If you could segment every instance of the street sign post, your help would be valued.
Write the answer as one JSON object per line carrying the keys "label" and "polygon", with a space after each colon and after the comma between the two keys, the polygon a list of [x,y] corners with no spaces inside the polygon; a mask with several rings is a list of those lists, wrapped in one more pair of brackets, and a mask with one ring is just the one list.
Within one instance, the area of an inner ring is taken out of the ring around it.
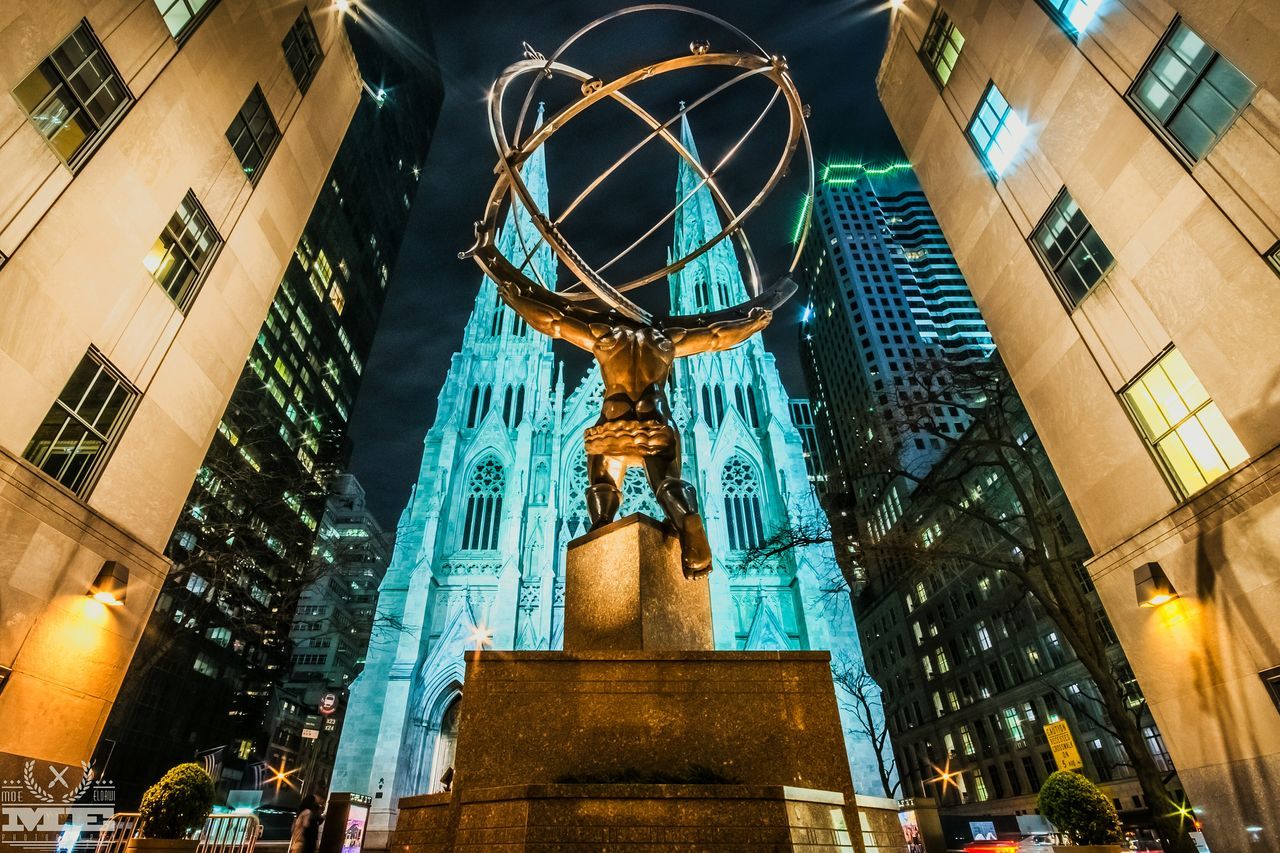
{"label": "street sign post", "polygon": [[1045,724],[1044,731],[1049,745],[1054,755],[1059,770],[1076,770],[1084,767],[1068,723],[1064,719]]}

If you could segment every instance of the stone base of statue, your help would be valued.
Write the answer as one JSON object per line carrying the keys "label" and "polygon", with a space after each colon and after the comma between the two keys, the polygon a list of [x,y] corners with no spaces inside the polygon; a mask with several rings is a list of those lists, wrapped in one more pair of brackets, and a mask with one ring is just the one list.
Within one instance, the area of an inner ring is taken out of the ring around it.
{"label": "stone base of statue", "polygon": [[707,578],[684,579],[676,541],[658,521],[634,514],[569,543],[567,568],[564,652],[468,652],[452,792],[403,798],[390,849],[410,853],[433,851],[670,851],[711,849],[743,851],[862,851],[859,823],[827,652],[712,652]]}

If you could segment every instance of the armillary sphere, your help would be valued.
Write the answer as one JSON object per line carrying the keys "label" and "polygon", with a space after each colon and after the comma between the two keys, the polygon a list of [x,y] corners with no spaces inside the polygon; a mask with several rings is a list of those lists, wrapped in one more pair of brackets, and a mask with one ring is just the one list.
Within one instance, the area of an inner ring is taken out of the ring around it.
{"label": "armillary sphere", "polygon": [[[482,218],[476,225],[476,245],[467,252],[495,281],[519,281],[530,286],[545,287],[547,283],[532,280],[525,274],[537,245],[545,242],[577,281],[559,292],[564,298],[589,304],[597,302],[638,323],[650,324],[655,318],[625,294],[676,273],[725,238],[736,239],[746,265],[745,281],[751,298],[743,305],[682,320],[703,324],[756,307],[775,309],[796,290],[789,275],[799,261],[810,226],[807,216],[786,274],[762,291],[756,259],[742,226],[787,174],[797,150],[803,145],[809,198],[813,192],[813,163],[805,112],[783,56],[770,54],[738,28],[709,13],[669,3],[632,6],[597,19],[577,31],[548,58],[525,46],[525,58],[507,67],[493,84],[489,94],[490,131],[498,154],[497,176]],[[644,234],[603,265],[592,267],[560,232],[564,222],[596,188],[653,139],[662,139],[700,178],[700,182]],[[646,135],[601,173],[555,218],[538,208],[519,172],[521,165],[559,130],[606,97],[624,106],[650,129]],[[568,48],[595,28],[624,16],[649,12],[675,12],[698,17],[732,34],[745,49],[732,52],[713,52],[708,41],[694,41],[687,53],[649,64],[607,82],[560,60]],[[770,80],[776,88],[760,114],[714,168],[706,169],[669,129],[681,118],[736,84],[756,76]],[[721,231],[700,247],[643,276],[622,282],[609,282],[604,274],[667,222],[704,186],[709,189],[725,223]],[[789,115],[788,134],[767,182],[740,212],[733,209],[715,179],[781,98]],[[689,103],[664,121],[660,121],[625,94],[630,85],[684,69],[713,66],[741,69],[739,73]],[[522,140],[519,136],[541,80],[557,75],[579,82],[582,96],[547,119]],[[536,233],[516,233],[523,257],[519,265],[499,252],[497,239],[503,210],[516,203],[529,211]],[[503,120],[503,103],[514,82],[531,79],[512,135]]]}

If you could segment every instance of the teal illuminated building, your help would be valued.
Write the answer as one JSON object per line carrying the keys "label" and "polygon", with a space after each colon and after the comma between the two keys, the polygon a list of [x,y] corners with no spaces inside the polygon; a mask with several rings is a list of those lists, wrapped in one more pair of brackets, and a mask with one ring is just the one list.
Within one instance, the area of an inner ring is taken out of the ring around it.
{"label": "teal illuminated building", "polygon": [[[820,452],[826,467],[825,493],[849,495],[864,526],[859,535],[881,536],[901,513],[901,496],[876,478],[863,475],[886,441],[893,444],[901,468],[923,475],[943,452],[943,442],[934,435],[887,430],[885,426],[921,366],[986,358],[995,346],[939,225],[908,163],[893,162],[875,166],[853,163],[824,166],[811,201],[813,224],[797,280],[806,301],[801,328],[801,346]],[[933,420],[958,437],[969,424],[961,411],[953,408],[933,412]]]}
{"label": "teal illuminated building", "polygon": [[[439,397],[436,420],[426,435],[419,477],[398,524],[394,555],[379,595],[380,625],[403,622],[403,630],[376,629],[364,671],[353,685],[332,789],[368,792],[375,797],[370,826],[376,840],[394,821],[398,797],[440,790],[440,779],[453,760],[459,698],[465,689],[463,651],[479,644],[498,649],[557,649],[562,644],[565,545],[588,529],[583,430],[598,417],[603,387],[594,368],[576,388],[568,389],[549,339],[532,331],[499,300],[494,284],[485,278]],[[717,563],[711,578],[715,643],[721,649],[830,649],[834,666],[859,666],[863,658],[847,595],[828,593],[839,572],[830,545],[812,545],[748,569],[742,556],[772,530],[818,511],[802,442],[773,358],[757,335],[735,350],[688,357],[675,363],[670,397],[684,447],[685,478],[697,485]],[[725,240],[670,279],[672,311],[683,314],[729,307],[747,299],[735,251]],[[682,207],[674,226],[672,255],[685,256],[722,229],[710,192],[703,187]],[[845,725],[855,786],[865,794],[884,795],[873,749],[850,716]],[[662,517],[640,470],[632,468],[626,480],[621,515],[639,511]],[[546,163],[541,148],[523,167],[523,176],[540,208],[548,209]],[[534,233],[523,208],[509,215],[501,237],[503,254],[523,260],[511,216],[525,217],[522,234]],[[555,285],[555,258],[544,244],[529,262],[534,279]],[[682,163],[677,177],[676,200],[684,198],[699,184],[696,174]],[[696,152],[687,122],[682,123],[683,143]],[[529,708],[529,726],[538,726],[538,708]]]}

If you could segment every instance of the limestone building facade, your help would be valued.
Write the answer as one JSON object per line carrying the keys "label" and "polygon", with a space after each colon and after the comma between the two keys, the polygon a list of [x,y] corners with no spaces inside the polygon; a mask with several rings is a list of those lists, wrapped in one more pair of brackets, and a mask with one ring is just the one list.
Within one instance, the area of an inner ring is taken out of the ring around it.
{"label": "limestone building facade", "polygon": [[[361,81],[337,11],[328,3],[185,0],[71,2],[8,4],[0,12],[0,80],[10,96],[0,99],[0,386],[5,398],[0,424],[0,778],[20,778],[24,764],[43,774],[45,765],[88,761],[170,564],[161,553],[360,96]],[[301,32],[315,49],[303,69],[312,77],[304,95],[287,42]]]}
{"label": "limestone building facade", "polygon": [[1280,834],[1280,811],[1273,793],[1280,782],[1280,499],[1280,427],[1277,253],[1280,244],[1280,34],[1273,3],[1257,0],[1202,2],[909,0],[895,15],[877,83],[881,97],[1094,552],[1088,569],[1214,850],[1273,849]]}
{"label": "limestone building facade", "polygon": [[[584,429],[598,417],[603,386],[594,368],[577,388],[568,388],[548,338],[531,331],[498,297],[494,283],[485,279],[439,398],[436,420],[426,436],[419,478],[399,522],[392,561],[380,591],[379,614],[364,670],[352,687],[332,787],[373,795],[370,844],[377,846],[394,823],[399,797],[439,790],[439,778],[452,763],[466,648],[558,649],[562,641],[566,543],[586,532]],[[675,420],[682,434],[686,478],[697,486],[717,567],[711,578],[714,642],[721,649],[829,649],[835,666],[860,664],[861,654],[847,593],[826,593],[838,571],[830,545],[812,545],[748,569],[742,556],[774,528],[818,511],[802,444],[773,358],[757,335],[736,349],[677,360],[670,387]],[[722,242],[670,280],[672,311],[682,314],[731,306],[747,298],[733,247]],[[672,256],[686,255],[721,229],[710,191],[681,163],[676,199],[690,198],[676,217]],[[853,734],[857,722],[846,718],[847,748],[856,789],[879,795],[880,780],[870,742]],[[620,516],[639,511],[662,517],[640,470],[629,471]],[[548,196],[545,154],[541,149],[523,165],[523,177],[543,210]],[[546,245],[535,248],[529,266],[549,286],[556,282],[555,260]],[[501,237],[507,257],[522,257],[511,215]],[[697,152],[686,120],[682,122],[683,144]],[[524,234],[533,233],[526,211],[516,209]],[[388,631],[391,620],[405,627]]]}

